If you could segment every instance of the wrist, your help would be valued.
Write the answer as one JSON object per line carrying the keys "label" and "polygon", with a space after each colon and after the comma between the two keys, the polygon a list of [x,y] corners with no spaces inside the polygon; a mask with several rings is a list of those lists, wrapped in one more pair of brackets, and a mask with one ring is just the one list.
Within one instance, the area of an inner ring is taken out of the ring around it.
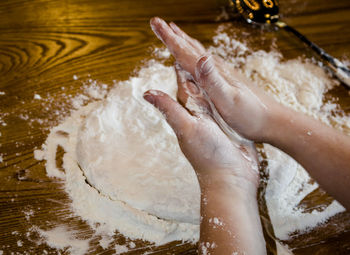
{"label": "wrist", "polygon": [[221,195],[230,195],[234,194],[246,197],[256,198],[257,189],[258,185],[258,180],[251,180],[248,178],[237,176],[233,174],[216,174],[218,173],[201,175],[197,174],[200,188],[202,193],[214,192]]}
{"label": "wrist", "polygon": [[293,122],[293,117],[292,110],[276,102],[270,109],[269,113],[266,119],[266,125],[265,125],[263,134],[261,142],[266,143],[273,145],[274,145],[279,141],[281,133],[286,133],[288,128]]}

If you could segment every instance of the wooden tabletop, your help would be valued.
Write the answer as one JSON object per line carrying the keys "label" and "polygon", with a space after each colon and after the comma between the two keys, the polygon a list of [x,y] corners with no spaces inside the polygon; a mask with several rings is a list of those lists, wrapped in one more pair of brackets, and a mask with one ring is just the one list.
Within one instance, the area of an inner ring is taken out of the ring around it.
{"label": "wooden tabletop", "polygon": [[[44,249],[56,255],[56,251],[43,244],[38,245],[35,241],[36,236],[26,236],[29,227],[34,225],[49,228],[65,222],[78,231],[80,237],[91,235],[91,231],[81,219],[70,213],[68,195],[64,192],[62,183],[46,177],[44,163],[33,159],[33,150],[40,147],[47,136],[49,128],[58,123],[68,112],[67,95],[75,95],[81,91],[82,81],[91,78],[112,86],[114,80],[125,80],[145,59],[149,59],[153,48],[161,45],[149,27],[149,19],[153,16],[159,16],[169,21],[175,21],[187,32],[207,45],[211,43],[217,27],[223,23],[232,23],[235,28],[248,34],[246,38],[253,49],[269,49],[274,41],[277,49],[283,53],[285,59],[301,56],[314,56],[297,39],[282,31],[263,30],[259,27],[248,25],[236,14],[230,15],[230,21],[218,18],[229,3],[225,0],[147,0],[35,0],[1,0],[0,5],[0,91],[6,94],[0,96],[0,156],[4,159],[0,166],[0,249],[5,255],[13,252],[33,254],[42,254]],[[296,28],[332,55],[343,60],[350,60],[350,0],[331,1],[327,0],[280,0],[280,10],[284,21]],[[330,220],[343,231],[320,227],[309,235],[299,236],[288,242],[297,254],[350,254],[350,218],[348,213],[341,213]],[[196,246],[191,244],[175,242],[158,248],[138,240],[137,251],[132,251],[128,254],[141,254],[148,251],[158,254],[196,254]],[[350,111],[349,91],[340,86],[330,94],[338,97],[344,110]],[[104,250],[97,245],[98,240],[94,240],[95,247],[90,250],[90,254],[113,254],[113,250]],[[327,202],[330,198],[320,190],[316,190],[317,198]],[[117,234],[115,244],[125,244],[125,238]],[[34,94],[40,94],[43,100],[33,100]],[[270,239],[269,244],[270,254],[275,248]],[[74,80],[72,75],[78,75],[79,81]],[[22,241],[24,245],[18,245],[18,240]],[[266,213],[262,206],[262,215]]]}

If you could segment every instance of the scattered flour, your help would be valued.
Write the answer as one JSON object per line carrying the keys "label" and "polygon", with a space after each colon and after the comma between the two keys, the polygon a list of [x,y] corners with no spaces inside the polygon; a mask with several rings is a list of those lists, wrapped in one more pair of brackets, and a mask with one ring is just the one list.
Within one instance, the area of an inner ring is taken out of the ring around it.
{"label": "scattered flour", "polygon": [[27,210],[24,210],[23,212],[25,216],[25,218],[28,222],[30,220],[31,216],[35,215],[34,214],[34,211],[31,209]]}
{"label": "scattered flour", "polygon": [[162,59],[162,58],[165,59],[170,57],[171,55],[170,51],[166,48],[155,48],[153,52],[153,53],[155,56],[156,57]]}
{"label": "scattered flour", "polygon": [[39,100],[43,98],[38,94],[34,94],[34,97],[33,98],[37,100]]}
{"label": "scattered flour", "polygon": [[214,227],[213,225],[214,228],[221,226],[225,225],[224,224],[219,218],[215,217],[211,218],[209,218],[208,222],[211,223],[213,223]]}
{"label": "scattered flour", "polygon": [[136,245],[134,242],[130,241],[128,245],[129,245],[129,248],[133,249],[137,246]]}
{"label": "scattered flour", "polygon": [[37,232],[42,237],[44,242],[51,247],[59,250],[63,250],[69,252],[69,254],[80,255],[86,254],[89,249],[89,245],[90,239],[84,240],[80,240],[75,237],[76,232],[68,230],[64,226],[60,226],[46,231],[39,228],[33,227],[33,230]]}
{"label": "scattered flour", "polygon": [[2,117],[0,113],[0,125],[5,126],[7,126],[7,124],[3,119],[3,115]]}
{"label": "scattered flour", "polygon": [[[199,191],[198,184],[190,165],[181,153],[175,136],[161,114],[143,100],[142,93],[149,89],[158,89],[166,92],[175,97],[177,90],[174,69],[152,59],[133,77],[126,81],[119,82],[107,94],[106,87],[99,91],[100,87],[88,86],[86,93],[75,98],[72,102],[76,110],[59,125],[53,128],[41,150],[34,151],[37,160],[46,160],[47,176],[59,178],[65,181],[65,190],[70,195],[74,212],[88,222],[91,228],[102,231],[108,235],[100,240],[100,245],[107,248],[110,243],[110,238],[116,230],[130,238],[139,238],[160,244],[175,240],[184,240],[197,241],[199,230]],[[281,103],[312,116],[349,134],[350,120],[348,116],[338,114],[338,106],[331,102],[324,102],[324,93],[336,85],[321,68],[309,62],[298,59],[283,62],[279,53],[261,51],[253,52],[243,43],[231,38],[226,33],[220,33],[214,39],[214,45],[209,48],[212,53],[223,57],[240,69],[242,73],[253,80],[268,93]],[[310,178],[304,169],[288,156],[270,145],[264,145],[265,151],[267,155],[269,178],[265,196],[268,209],[276,236],[280,239],[287,239],[291,233],[297,230],[305,231],[326,220],[331,216],[345,209],[335,201],[321,211],[304,212],[298,208],[298,203],[308,194],[317,188],[317,183],[310,183]],[[88,249],[88,241],[71,239],[71,234],[61,234],[67,230],[59,228],[41,233],[58,250],[68,246],[67,241],[71,244],[70,249]],[[56,167],[56,154],[57,146],[62,146],[66,152],[63,158],[64,173]],[[167,51],[155,50],[159,57],[169,57]],[[127,246],[116,246],[116,252],[126,252]],[[90,98],[96,100],[85,105]],[[209,248],[202,244],[203,252]],[[59,236],[58,241],[53,240],[55,235]]]}
{"label": "scattered flour", "polygon": [[125,245],[115,245],[115,249],[116,253],[114,254],[121,254],[129,251],[128,247]]}
{"label": "scattered flour", "polygon": [[219,226],[223,226],[223,222],[219,219],[216,217],[214,217],[213,222],[214,224]]}
{"label": "scattered flour", "polygon": [[110,244],[113,240],[112,236],[108,236],[104,235],[99,242],[100,246],[104,249],[107,249],[108,248]]}
{"label": "scattered flour", "polygon": [[218,246],[216,244],[215,242],[209,243],[211,242],[204,242],[199,245],[199,249],[201,250],[201,254],[206,255],[210,255],[210,251],[209,253],[208,249],[213,249]]}

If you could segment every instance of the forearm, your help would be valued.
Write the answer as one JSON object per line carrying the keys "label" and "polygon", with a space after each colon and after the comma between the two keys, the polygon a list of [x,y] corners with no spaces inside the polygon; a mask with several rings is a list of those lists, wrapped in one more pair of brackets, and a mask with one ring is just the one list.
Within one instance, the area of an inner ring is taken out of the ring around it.
{"label": "forearm", "polygon": [[200,243],[199,250],[200,254],[233,254],[235,251],[238,254],[266,254],[266,248],[260,221],[256,195],[256,188],[248,189],[242,187],[240,181],[232,180],[226,177],[215,177],[210,179],[209,182],[204,183],[200,180],[201,192],[201,213],[200,236]]}
{"label": "forearm", "polygon": [[308,116],[280,106],[270,123],[269,133],[267,136],[266,142],[282,150],[288,154],[301,164],[320,185],[325,190],[346,207],[350,209],[350,194],[348,190],[350,183],[350,137]]}

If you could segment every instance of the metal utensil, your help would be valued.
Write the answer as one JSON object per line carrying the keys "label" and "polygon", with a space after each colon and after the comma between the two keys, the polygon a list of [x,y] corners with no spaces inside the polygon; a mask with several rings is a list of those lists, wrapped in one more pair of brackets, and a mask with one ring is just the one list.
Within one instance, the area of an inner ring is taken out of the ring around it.
{"label": "metal utensil", "polygon": [[330,70],[338,79],[350,88],[350,71],[342,62],[328,54],[321,48],[314,43],[307,39],[307,38],[292,27],[288,25],[284,22],[279,20],[279,9],[277,0],[231,0],[231,3],[235,5],[240,14],[245,18],[248,23],[271,24],[283,29],[295,35],[308,46],[313,50],[323,59]]}

